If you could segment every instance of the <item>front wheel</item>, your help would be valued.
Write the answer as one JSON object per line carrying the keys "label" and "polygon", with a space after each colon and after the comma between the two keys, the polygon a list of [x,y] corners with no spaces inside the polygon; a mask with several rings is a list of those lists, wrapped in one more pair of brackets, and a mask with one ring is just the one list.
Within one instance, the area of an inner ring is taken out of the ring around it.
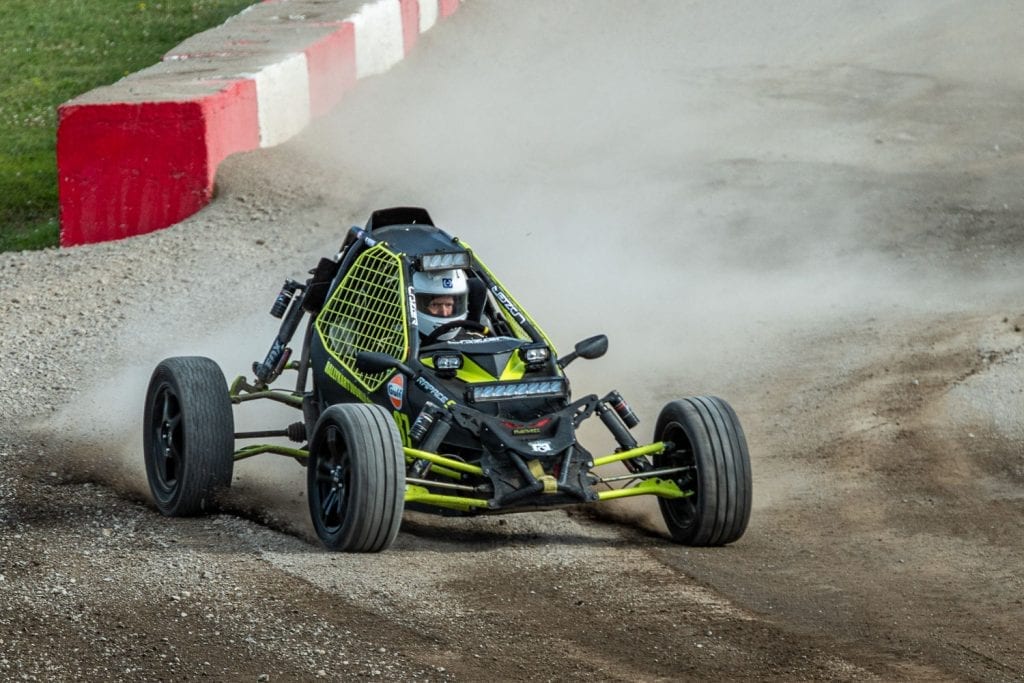
{"label": "front wheel", "polygon": [[751,510],[752,480],[747,443],[737,416],[729,404],[716,397],[692,397],[668,403],[659,416],[655,431],[655,440],[671,442],[673,449],[653,457],[656,468],[685,468],[682,472],[670,475],[682,491],[691,495],[675,499],[660,498],[659,503],[665,522],[674,541],[689,546],[721,546],[739,539],[747,527]]}
{"label": "front wheel", "polygon": [[388,548],[397,536],[404,507],[405,485],[405,464],[400,435],[390,414],[380,406],[359,404],[337,404],[326,409],[318,419],[311,442],[307,468],[307,495],[312,521],[318,536],[328,549],[351,552],[377,552]]}
{"label": "front wheel", "polygon": [[144,455],[148,482],[157,508],[167,516],[189,516],[214,509],[217,496],[230,486],[233,469],[234,432],[232,407],[225,378],[219,366],[211,359],[200,357],[175,357],[166,359],[155,368],[147,390],[144,420]]}

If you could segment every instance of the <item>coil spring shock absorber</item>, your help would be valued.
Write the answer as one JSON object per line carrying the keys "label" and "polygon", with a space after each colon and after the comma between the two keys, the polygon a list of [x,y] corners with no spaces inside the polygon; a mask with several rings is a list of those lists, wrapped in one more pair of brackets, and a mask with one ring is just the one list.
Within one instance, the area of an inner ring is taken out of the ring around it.
{"label": "coil spring shock absorber", "polygon": [[[409,435],[412,444],[421,450],[435,453],[451,429],[451,419],[448,412],[433,403],[428,401],[410,429]],[[424,476],[429,469],[431,462],[421,459],[415,462],[410,472],[411,476],[418,477]]]}
{"label": "coil spring shock absorber", "polygon": [[[278,318],[284,317],[277,336],[273,342],[270,350],[262,363],[253,362],[253,371],[259,383],[265,386],[277,378],[288,362],[291,352],[287,347],[297,328],[303,313],[302,304],[305,288],[301,283],[291,280],[286,280],[271,309],[271,316]],[[296,297],[296,292],[303,292]]]}
{"label": "coil spring shock absorber", "polygon": [[[632,409],[619,392],[614,390],[599,401],[596,411],[619,445],[619,451],[632,449],[637,447],[637,442],[629,430],[639,424],[639,419]],[[632,474],[644,469],[642,465],[632,460],[624,460],[623,464]]]}
{"label": "coil spring shock absorber", "polygon": [[608,394],[607,400],[629,430],[633,429],[639,424],[640,420],[631,407],[616,389]]}

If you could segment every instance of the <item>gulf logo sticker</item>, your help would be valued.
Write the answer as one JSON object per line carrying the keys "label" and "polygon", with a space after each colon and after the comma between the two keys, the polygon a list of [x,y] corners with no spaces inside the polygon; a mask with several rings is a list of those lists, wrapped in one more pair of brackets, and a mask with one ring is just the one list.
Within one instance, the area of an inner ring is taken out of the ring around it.
{"label": "gulf logo sticker", "polygon": [[404,388],[405,381],[403,375],[397,373],[389,382],[387,388],[387,394],[392,405],[396,410],[400,410],[403,405],[405,386]]}

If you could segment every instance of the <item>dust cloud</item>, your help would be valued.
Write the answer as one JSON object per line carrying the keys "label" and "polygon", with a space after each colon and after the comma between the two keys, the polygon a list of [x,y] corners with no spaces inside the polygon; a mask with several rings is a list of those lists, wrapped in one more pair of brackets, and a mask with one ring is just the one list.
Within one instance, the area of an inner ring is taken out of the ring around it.
{"label": "dust cloud", "polygon": [[[606,332],[612,341],[607,357],[571,366],[575,394],[621,389],[651,430],[661,403],[687,394],[723,395],[745,416],[745,391],[787,363],[804,334],[929,311],[967,309],[981,296],[1003,300],[1019,289],[1018,253],[994,247],[1024,216],[1017,176],[992,172],[1024,149],[1023,134],[992,118],[993,102],[1014,106],[1024,76],[998,54],[1016,39],[1001,7],[944,1],[840,3],[803,0],[765,11],[761,3],[630,3],[546,2],[504,3],[475,0],[420,38],[417,50],[388,74],[362,81],[337,110],[284,148],[246,158],[245,180],[255,177],[296,225],[392,205],[425,205],[441,226],[469,242],[533,314],[563,352],[585,336]],[[66,433],[104,423],[111,433],[98,440],[133,491],[144,481],[137,438],[141,409],[110,414],[108,396],[140,396],[157,355],[90,393],[97,419],[79,417]],[[181,353],[214,356],[231,376],[264,354],[274,328],[223,311],[222,338],[210,340],[202,327],[176,335]],[[305,490],[298,467],[268,456],[257,466],[245,462],[239,488],[260,505],[275,498],[288,521],[305,514],[292,492]],[[309,235],[329,252],[347,225]],[[594,453],[611,446],[600,434],[585,434]],[[303,272],[314,260],[298,255],[292,273]],[[213,212],[232,212],[230,190]],[[280,191],[301,181],[304,192]],[[298,167],[313,171],[296,180]]]}
{"label": "dust cloud", "polygon": [[[32,469],[38,477],[52,477],[70,483],[95,482],[105,484],[130,499],[147,502],[150,497],[143,456],[143,416],[147,386],[153,370],[162,359],[174,356],[205,356],[217,361],[229,382],[239,374],[248,375],[253,360],[262,359],[276,330],[276,322],[267,315],[249,315],[216,323],[210,320],[184,320],[172,310],[161,318],[149,312],[122,330],[118,348],[136,350],[126,353],[115,370],[107,367],[97,376],[89,379],[74,401],[32,427],[30,431],[39,444],[40,457]],[[222,503],[222,508],[282,531],[313,539],[304,497],[306,469],[292,459],[268,455],[236,467],[232,488]],[[235,431],[251,431],[282,428],[302,417],[296,410],[267,401],[255,401],[234,409]],[[292,444],[286,439],[263,439],[268,443]],[[138,339],[171,341],[137,344]]]}
{"label": "dust cloud", "polygon": [[[336,203],[349,201],[344,178],[359,177],[373,206],[409,204],[426,206],[440,225],[471,243],[563,350],[590,334],[607,333],[612,341],[606,358],[570,367],[576,394],[620,389],[634,404],[649,431],[663,402],[691,394],[720,394],[749,416],[748,391],[771,383],[775,369],[791,366],[802,342],[815,335],[942,311],[969,310],[980,297],[1009,301],[1019,289],[1018,260],[999,245],[1022,216],[1018,173],[1002,179],[991,170],[1024,148],[1024,137],[991,114],[993,100],[1012,106],[1024,79],[999,53],[1015,40],[1002,7],[951,2],[851,3],[802,1],[766,10],[761,3],[586,3],[465,3],[458,17],[421,38],[418,52],[383,78],[362,82],[335,116],[314,126],[298,146],[317,169],[337,170]],[[583,434],[595,453],[611,445],[601,434]],[[867,362],[853,345],[845,350],[851,366]],[[650,504],[644,518],[659,517]]]}
{"label": "dust cloud", "polygon": [[[954,3],[790,3],[769,13],[774,24],[763,25],[764,12],[745,2],[712,7],[674,3],[623,4],[594,11],[584,2],[507,4],[467,2],[458,19],[425,35],[417,53],[385,77],[361,83],[336,116],[316,126],[300,144],[316,165],[368,181],[374,205],[416,204],[428,207],[438,223],[476,247],[563,349],[591,333],[606,332],[612,339],[610,356],[576,374],[622,378],[638,387],[667,371],[690,379],[689,391],[712,391],[753,356],[767,360],[793,331],[852,316],[866,317],[970,305],[980,277],[1006,275],[1011,263],[964,263],[956,252],[940,264],[916,250],[939,209],[977,197],[1011,220],[1020,204],[1010,186],[987,186],[946,169],[951,154],[991,152],[983,122],[968,125],[979,84],[955,80],[964,70],[959,53],[978,64],[977,47],[922,39],[965,24],[969,35],[1009,35],[988,13],[965,12]],[[900,44],[921,38],[921,50],[901,58]],[[948,92],[926,107],[921,98],[939,88]],[[477,36],[508,35],[497,45]],[[900,58],[908,71],[891,70]]]}

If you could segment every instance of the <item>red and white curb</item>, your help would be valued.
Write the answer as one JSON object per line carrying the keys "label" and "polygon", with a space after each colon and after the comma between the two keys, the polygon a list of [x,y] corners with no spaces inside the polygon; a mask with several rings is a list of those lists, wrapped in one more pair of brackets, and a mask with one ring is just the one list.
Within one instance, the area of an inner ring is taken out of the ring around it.
{"label": "red and white curb", "polygon": [[175,224],[207,205],[212,195],[217,167],[230,154],[281,144],[303,130],[312,119],[330,111],[358,79],[387,71],[411,51],[419,35],[456,11],[460,0],[376,0],[365,4],[349,0],[264,0],[215,28],[190,38],[168,53],[158,64],[73,99],[58,108],[57,150],[62,246],[101,242],[150,232]]}

